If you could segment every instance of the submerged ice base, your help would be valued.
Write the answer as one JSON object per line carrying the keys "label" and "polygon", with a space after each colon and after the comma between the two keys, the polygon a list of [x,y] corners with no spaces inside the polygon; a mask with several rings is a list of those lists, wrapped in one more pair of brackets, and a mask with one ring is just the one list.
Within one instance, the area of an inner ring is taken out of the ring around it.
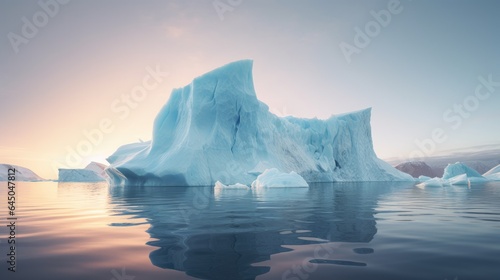
{"label": "submerged ice base", "polygon": [[281,118],[269,112],[268,106],[258,100],[254,90],[252,74],[252,61],[246,60],[229,64],[196,78],[186,87],[173,90],[169,100],[155,118],[152,141],[124,145],[107,159],[111,165],[107,170],[112,184],[181,186],[213,185],[217,180],[227,185],[239,183],[249,185],[266,169],[276,168],[283,172],[296,172],[309,182],[360,181],[414,181],[411,176],[397,170],[377,157],[373,149],[370,123],[371,109],[331,117],[325,120],[289,117]]}

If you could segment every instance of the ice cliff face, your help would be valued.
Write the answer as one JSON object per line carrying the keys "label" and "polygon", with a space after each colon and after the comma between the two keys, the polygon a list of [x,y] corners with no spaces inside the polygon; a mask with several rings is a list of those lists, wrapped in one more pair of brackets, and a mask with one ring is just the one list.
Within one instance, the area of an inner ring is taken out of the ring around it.
{"label": "ice cliff face", "polygon": [[284,172],[295,171],[309,182],[354,181],[404,181],[413,180],[410,175],[402,173],[383,161],[377,158],[373,150],[370,123],[371,109],[332,117],[326,120],[297,118],[291,117],[281,118],[269,112],[268,106],[258,100],[254,90],[252,74],[252,61],[246,60],[228,64],[195,79],[188,85],[183,88],[173,90],[169,100],[156,117],[154,124],[152,141],[126,145],[120,148],[107,159],[111,164],[107,171],[113,184],[182,186],[203,185],[212,185],[217,181],[226,184],[244,183],[248,185],[267,168],[276,168]]}

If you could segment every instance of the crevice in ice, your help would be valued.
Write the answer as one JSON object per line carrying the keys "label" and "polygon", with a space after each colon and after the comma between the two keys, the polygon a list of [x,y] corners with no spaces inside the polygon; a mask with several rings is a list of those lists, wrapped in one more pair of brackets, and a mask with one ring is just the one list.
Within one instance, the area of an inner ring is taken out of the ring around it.
{"label": "crevice in ice", "polygon": [[217,79],[215,87],[212,93],[213,98],[215,98],[215,95],[218,87],[219,81],[218,79]]}
{"label": "crevice in ice", "polygon": [[237,134],[239,129],[241,117],[241,106],[238,110],[236,123],[235,124],[235,129],[233,135],[233,141],[231,147],[231,151],[233,154],[233,149],[236,143]]}

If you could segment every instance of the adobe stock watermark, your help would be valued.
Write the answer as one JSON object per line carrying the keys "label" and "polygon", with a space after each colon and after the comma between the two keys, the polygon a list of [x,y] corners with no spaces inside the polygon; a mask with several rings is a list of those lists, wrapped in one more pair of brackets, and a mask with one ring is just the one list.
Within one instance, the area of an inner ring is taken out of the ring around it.
{"label": "adobe stock watermark", "polygon": [[134,280],[135,278],[135,276],[127,275],[125,269],[125,267],[122,267],[121,272],[120,274],[116,269],[112,269],[111,272],[111,273],[113,276],[114,277],[110,279],[113,280]]}
{"label": "adobe stock watermark", "polygon": [[381,33],[382,29],[387,27],[391,22],[394,15],[398,15],[403,11],[403,7],[399,0],[390,0],[387,5],[387,9],[383,9],[377,12],[373,10],[369,11],[374,20],[369,21],[365,24],[363,29],[359,27],[354,28],[355,33],[352,44],[347,43],[344,41],[339,44],[340,49],[342,52],[347,62],[347,63],[351,63],[352,59],[351,56],[354,54],[360,54],[362,50],[369,46],[374,38],[378,36]]}
{"label": "adobe stock watermark", "polygon": [[270,106],[269,111],[279,117],[284,117],[292,115],[288,112],[288,109],[286,105],[284,105],[280,107],[282,108],[275,107],[271,107]]}
{"label": "adobe stock watermark", "polygon": [[28,44],[30,40],[34,38],[39,32],[43,28],[49,23],[50,19],[55,17],[59,13],[62,6],[70,2],[70,0],[40,0],[37,2],[41,9],[37,11],[32,15],[29,20],[26,16],[21,18],[22,23],[23,23],[19,34],[12,32],[7,33],[7,37],[15,53],[19,53],[21,44]]}
{"label": "adobe stock watermark", "polygon": [[220,20],[222,21],[225,19],[224,14],[228,12],[232,12],[234,11],[236,7],[240,6],[243,2],[243,0],[213,0],[212,4]]}
{"label": "adobe stock watermark", "polygon": [[63,163],[54,160],[51,167],[57,172],[59,168],[73,168],[78,167],[83,162],[84,158],[92,153],[95,147],[99,146],[103,142],[105,135],[114,132],[116,121],[123,121],[128,118],[132,110],[137,108],[141,102],[145,100],[150,92],[158,88],[160,84],[164,82],[164,79],[170,75],[168,72],[163,72],[157,64],[154,69],[149,66],[145,68],[146,74],[142,79],[142,83],[133,87],[128,94],[123,94],[112,101],[110,105],[110,110],[115,114],[115,118],[104,117],[98,122],[97,126],[89,130],[85,129],[82,132],[83,138],[79,142],[72,146],[69,145],[65,147],[66,151],[66,155]]}
{"label": "adobe stock watermark", "polygon": [[[482,76],[477,77],[479,82],[476,87],[474,93],[467,96],[459,103],[455,103],[452,107],[445,110],[442,115],[444,123],[450,124],[451,130],[457,130],[463,125],[464,121],[472,116],[472,113],[478,110],[481,102],[484,102],[490,98],[500,86],[500,78],[496,81],[493,80],[493,75],[489,74],[486,78]],[[432,130],[429,138],[419,139],[415,139],[414,143],[418,148],[409,153],[409,158],[411,160],[422,159],[433,154],[435,152],[438,145],[443,143],[448,140],[448,133],[441,127],[437,127]]]}

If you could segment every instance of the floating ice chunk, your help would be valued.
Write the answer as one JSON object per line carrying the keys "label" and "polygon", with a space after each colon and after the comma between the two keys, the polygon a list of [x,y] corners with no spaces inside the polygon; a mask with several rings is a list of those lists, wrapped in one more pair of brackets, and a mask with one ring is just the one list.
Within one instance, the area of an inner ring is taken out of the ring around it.
{"label": "floating ice chunk", "polygon": [[252,184],[252,188],[261,188],[290,187],[309,187],[308,183],[300,175],[293,171],[289,173],[281,172],[275,168],[265,170],[261,175],[260,174],[257,178]]}
{"label": "floating ice chunk", "polygon": [[500,181],[500,164],[491,169],[482,175],[488,180],[493,181]]}
{"label": "floating ice chunk", "polygon": [[475,170],[462,163],[458,162],[454,164],[450,164],[445,168],[444,173],[442,178],[447,181],[448,184],[459,185],[469,185],[469,186],[473,183],[477,184],[484,183],[488,181],[488,179],[484,177]]}
{"label": "floating ice chunk", "polygon": [[483,176],[494,175],[492,174],[500,173],[500,164],[492,168],[488,171],[483,174]]}
{"label": "floating ice chunk", "polygon": [[446,183],[446,181],[440,178],[432,178],[432,179],[425,181],[421,183],[417,184],[417,186],[422,187],[443,187]]}
{"label": "floating ice chunk", "polygon": [[219,181],[218,180],[215,184],[214,188],[217,189],[242,189],[246,190],[250,189],[248,186],[240,183],[238,183],[230,185],[226,185],[222,183]]}
{"label": "floating ice chunk", "polygon": [[223,198],[224,197],[231,199],[232,198],[236,198],[246,194],[247,193],[252,189],[246,185],[238,183],[230,185],[226,185],[218,181],[215,184],[214,189],[214,197],[218,200]]}
{"label": "floating ice chunk", "polygon": [[478,184],[485,183],[489,181],[492,181],[487,178],[483,177],[468,177],[468,179],[469,183],[474,184]]}
{"label": "floating ice chunk", "polygon": [[497,177],[500,181],[500,173],[494,173],[495,171],[500,170],[500,167],[496,167],[484,174],[488,176],[481,176],[478,172],[464,164],[459,162],[453,164],[448,164],[444,171],[444,174],[442,178],[435,178],[431,179],[425,176],[420,176],[418,181],[422,182],[416,186],[422,187],[426,186],[431,187],[437,187],[449,185],[464,185],[471,186],[471,184],[479,184],[495,180]]}
{"label": "floating ice chunk", "polygon": [[489,181],[500,181],[500,172],[492,174],[489,175],[486,175],[485,178]]}
{"label": "floating ice chunk", "polygon": [[480,174],[475,170],[462,163],[458,162],[457,162],[453,164],[447,164],[449,165],[445,168],[444,173],[442,178],[445,179],[449,179],[459,175],[464,174],[469,178],[473,177],[477,177],[482,178],[481,174]]}
{"label": "floating ice chunk", "polygon": [[418,177],[418,181],[422,182],[427,181],[432,179],[432,178],[428,176],[421,175]]}
{"label": "floating ice chunk", "polygon": [[447,180],[446,182],[451,185],[470,185],[470,182],[466,174],[462,174],[455,176]]}
{"label": "floating ice chunk", "polygon": [[484,183],[488,181],[486,178],[482,177],[467,177],[467,175],[466,174],[463,174],[456,176],[447,180],[443,180],[447,183],[445,184],[454,185],[466,185],[471,186],[471,184],[479,184]]}

